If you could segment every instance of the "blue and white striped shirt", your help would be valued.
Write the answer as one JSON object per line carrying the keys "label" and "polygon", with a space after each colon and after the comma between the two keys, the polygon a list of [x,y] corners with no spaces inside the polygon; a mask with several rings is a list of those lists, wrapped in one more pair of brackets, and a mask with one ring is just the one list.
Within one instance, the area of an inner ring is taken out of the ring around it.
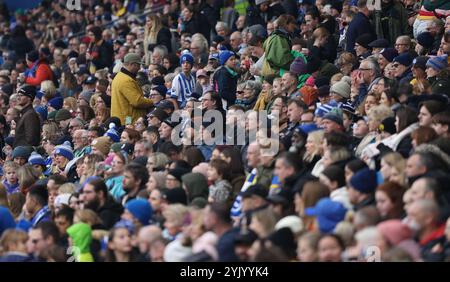
{"label": "blue and white striped shirt", "polygon": [[186,103],[187,99],[191,97],[195,87],[196,83],[195,76],[191,73],[188,78],[184,73],[179,73],[179,74],[175,76],[172,82],[172,87],[170,92],[170,97],[177,100],[181,108],[183,108]]}

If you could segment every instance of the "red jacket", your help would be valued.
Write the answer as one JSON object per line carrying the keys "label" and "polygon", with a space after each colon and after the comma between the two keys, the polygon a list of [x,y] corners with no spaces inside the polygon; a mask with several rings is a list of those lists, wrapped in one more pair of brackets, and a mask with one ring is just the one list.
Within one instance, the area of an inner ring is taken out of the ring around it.
{"label": "red jacket", "polygon": [[[35,73],[34,76],[27,76],[25,79],[25,83],[35,86],[40,86],[41,82],[47,80],[53,80],[53,73],[49,65],[48,64],[41,61],[37,63],[38,65]],[[33,69],[34,65],[30,68]]]}

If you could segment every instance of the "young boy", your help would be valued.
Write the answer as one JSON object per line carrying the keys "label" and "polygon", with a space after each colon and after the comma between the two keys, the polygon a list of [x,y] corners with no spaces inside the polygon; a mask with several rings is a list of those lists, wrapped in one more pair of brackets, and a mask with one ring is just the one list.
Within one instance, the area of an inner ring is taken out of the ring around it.
{"label": "young boy", "polygon": [[19,165],[11,161],[6,161],[3,167],[4,175],[4,179],[2,183],[6,189],[8,194],[13,194],[11,193],[19,192],[19,186],[18,179],[16,173],[16,172],[19,168]]}

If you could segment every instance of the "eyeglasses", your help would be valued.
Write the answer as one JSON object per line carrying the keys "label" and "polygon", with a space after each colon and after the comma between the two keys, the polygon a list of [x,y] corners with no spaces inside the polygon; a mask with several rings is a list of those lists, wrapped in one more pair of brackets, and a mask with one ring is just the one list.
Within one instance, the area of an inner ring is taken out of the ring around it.
{"label": "eyeglasses", "polygon": [[358,70],[363,71],[369,71],[373,69],[368,68],[358,68]]}
{"label": "eyeglasses", "polygon": [[409,44],[400,43],[396,44],[398,43],[395,44],[396,48],[398,46],[406,46]]}

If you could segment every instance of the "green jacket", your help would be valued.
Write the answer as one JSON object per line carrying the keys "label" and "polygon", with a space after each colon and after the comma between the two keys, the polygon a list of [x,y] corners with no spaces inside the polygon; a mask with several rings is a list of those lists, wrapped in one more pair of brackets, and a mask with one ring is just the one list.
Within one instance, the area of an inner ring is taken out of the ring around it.
{"label": "green jacket", "polygon": [[79,222],[73,225],[68,228],[67,232],[69,236],[72,240],[72,248],[73,246],[72,254],[76,256],[75,258],[77,262],[94,262],[93,256],[90,252],[90,247],[92,240],[92,232],[91,228],[88,224]]}
{"label": "green jacket", "polygon": [[270,163],[268,166],[260,166],[257,168],[258,172],[258,176],[257,183],[264,186],[265,187],[269,188],[272,182],[274,168],[275,166],[275,157]]}
{"label": "green jacket", "polygon": [[278,74],[280,69],[284,69],[289,70],[291,62],[295,59],[291,52],[291,41],[287,32],[277,29],[270,35],[268,39],[264,42],[263,47],[265,51],[265,56],[264,60],[269,64],[274,73]]}
{"label": "green jacket", "polygon": [[[390,45],[394,45],[397,37],[401,35],[408,35],[411,33],[411,29],[407,22],[408,18],[407,11],[401,3],[397,2],[393,2],[389,7],[382,7],[382,11],[375,12],[374,16],[375,30],[378,38],[383,38],[389,41]],[[382,25],[383,21],[388,27],[387,32],[383,29]]]}

